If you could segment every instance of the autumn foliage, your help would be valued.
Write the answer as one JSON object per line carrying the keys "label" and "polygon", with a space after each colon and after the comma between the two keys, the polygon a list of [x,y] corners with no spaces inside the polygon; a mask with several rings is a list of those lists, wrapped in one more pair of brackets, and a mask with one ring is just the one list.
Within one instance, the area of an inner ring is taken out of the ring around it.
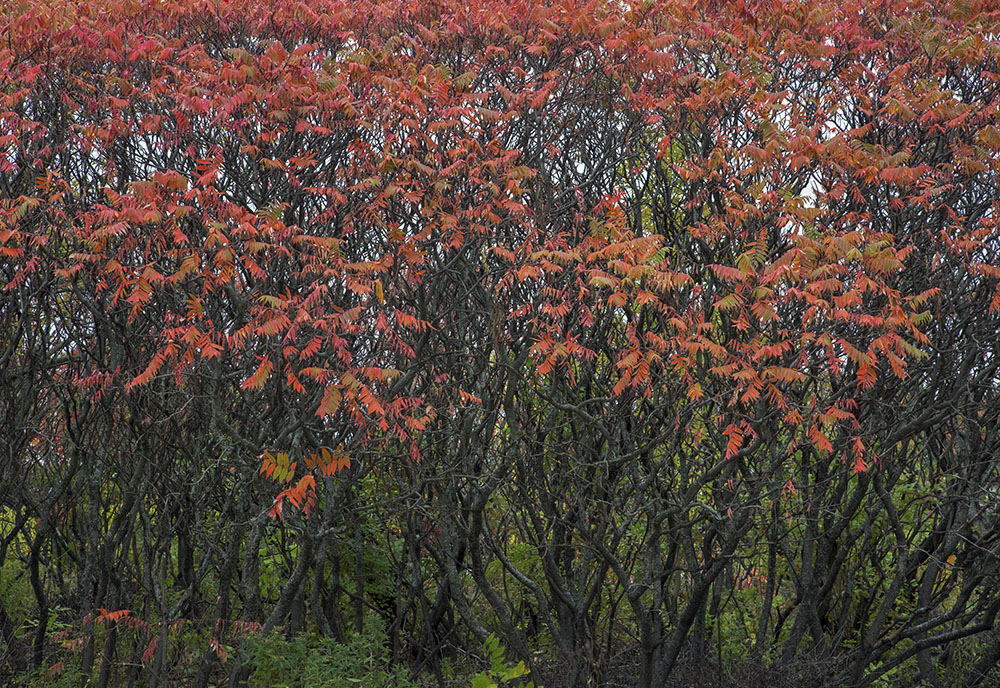
{"label": "autumn foliage", "polygon": [[200,686],[251,675],[243,639],[275,629],[310,630],[342,640],[380,616],[395,661],[442,680],[441,663],[496,636],[547,685],[589,686],[621,669],[656,687],[688,666],[822,662],[830,680],[852,685],[980,685],[1000,658],[1000,474],[1000,42],[1000,14],[987,2],[714,2],[318,0],[11,0],[0,19],[0,448],[0,567],[25,582],[32,624],[20,626],[11,593],[0,588],[0,622],[7,668],[78,666],[100,686],[160,678]]}

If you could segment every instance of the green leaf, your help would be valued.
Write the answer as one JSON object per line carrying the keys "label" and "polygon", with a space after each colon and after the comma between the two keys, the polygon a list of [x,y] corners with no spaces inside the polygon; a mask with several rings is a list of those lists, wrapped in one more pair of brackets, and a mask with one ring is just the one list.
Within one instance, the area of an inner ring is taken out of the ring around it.
{"label": "green leaf", "polygon": [[529,673],[529,671],[522,661],[519,661],[517,665],[511,666],[500,672],[500,678],[506,682],[523,676]]}
{"label": "green leaf", "polygon": [[471,688],[497,688],[497,684],[484,671],[474,677],[471,684]]}

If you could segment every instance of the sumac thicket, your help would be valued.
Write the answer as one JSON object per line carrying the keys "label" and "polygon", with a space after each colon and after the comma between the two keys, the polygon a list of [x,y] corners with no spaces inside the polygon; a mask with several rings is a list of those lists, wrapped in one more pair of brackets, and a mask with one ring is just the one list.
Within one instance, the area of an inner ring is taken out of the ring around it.
{"label": "sumac thicket", "polygon": [[0,677],[83,677],[94,685],[241,685],[253,673],[248,643],[276,631],[350,641],[377,623],[392,663],[431,683],[479,657],[491,633],[545,685],[589,686],[626,674],[649,688],[697,671],[707,680],[736,666],[821,668],[831,685],[977,686],[995,680],[1000,650],[1000,205],[1000,16],[990,2],[493,0],[8,0],[0,18]]}

